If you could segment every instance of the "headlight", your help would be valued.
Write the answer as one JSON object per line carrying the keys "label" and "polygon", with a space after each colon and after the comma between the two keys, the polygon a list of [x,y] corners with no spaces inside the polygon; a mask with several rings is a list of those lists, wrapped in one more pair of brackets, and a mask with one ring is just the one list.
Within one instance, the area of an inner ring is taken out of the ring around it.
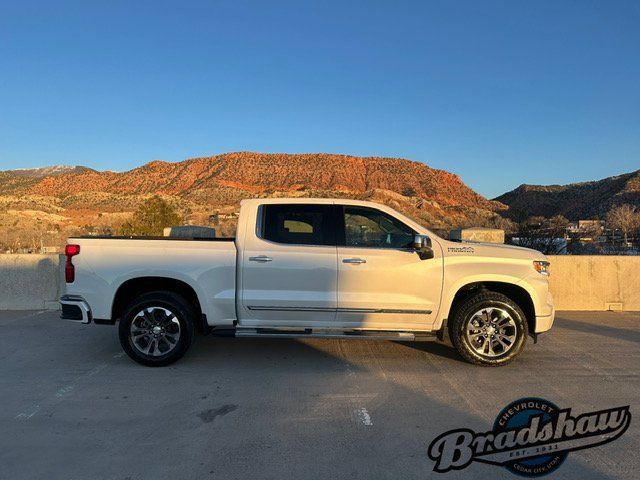
{"label": "headlight", "polygon": [[541,274],[549,276],[549,268],[550,262],[546,261],[533,261],[533,265],[536,271]]}

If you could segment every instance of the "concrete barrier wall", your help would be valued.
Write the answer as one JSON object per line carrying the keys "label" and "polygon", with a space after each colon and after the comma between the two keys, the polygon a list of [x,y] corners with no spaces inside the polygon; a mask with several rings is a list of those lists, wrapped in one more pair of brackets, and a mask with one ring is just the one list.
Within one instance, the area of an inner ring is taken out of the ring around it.
{"label": "concrete barrier wall", "polygon": [[550,256],[551,268],[550,285],[557,310],[611,310],[640,311],[640,256]]}
{"label": "concrete barrier wall", "polygon": [[57,301],[60,295],[60,287],[64,285],[63,272],[62,266],[64,262],[58,254],[41,255],[37,254],[0,254],[0,310],[43,309],[58,309]]}
{"label": "concrete barrier wall", "polygon": [[[551,256],[551,290],[558,310],[597,310],[620,309],[630,311],[640,311],[640,257],[622,256]],[[0,254],[0,310],[58,308],[57,300],[64,286],[63,266],[65,256],[57,255],[28,255]]]}

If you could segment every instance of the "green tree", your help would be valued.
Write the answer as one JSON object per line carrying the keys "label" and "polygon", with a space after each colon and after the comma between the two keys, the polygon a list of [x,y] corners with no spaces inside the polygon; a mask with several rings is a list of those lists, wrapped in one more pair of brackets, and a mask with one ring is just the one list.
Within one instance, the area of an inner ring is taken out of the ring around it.
{"label": "green tree", "polygon": [[155,195],[144,202],[134,214],[132,220],[125,223],[122,227],[122,235],[151,236],[162,236],[164,227],[175,226],[181,223],[181,219],[177,212],[163,199],[159,196]]}

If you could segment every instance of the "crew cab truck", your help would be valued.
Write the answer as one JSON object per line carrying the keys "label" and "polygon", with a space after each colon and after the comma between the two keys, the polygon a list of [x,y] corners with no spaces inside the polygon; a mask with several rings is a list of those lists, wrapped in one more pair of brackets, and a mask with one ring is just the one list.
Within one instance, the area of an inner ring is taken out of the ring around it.
{"label": "crew cab truck", "polygon": [[505,364],[518,355],[528,339],[552,328],[555,310],[548,285],[548,260],[538,251],[506,245],[455,242],[444,240],[409,218],[388,207],[369,202],[339,199],[246,199],[242,201],[235,238],[194,239],[110,237],[72,237],[66,247],[66,292],[61,298],[62,318],[84,323],[117,324],[122,349],[136,362],[150,366],[168,365],[182,357],[193,342],[196,332],[239,337],[316,337],[349,339],[442,340],[447,332],[455,349],[469,363],[492,366]]}

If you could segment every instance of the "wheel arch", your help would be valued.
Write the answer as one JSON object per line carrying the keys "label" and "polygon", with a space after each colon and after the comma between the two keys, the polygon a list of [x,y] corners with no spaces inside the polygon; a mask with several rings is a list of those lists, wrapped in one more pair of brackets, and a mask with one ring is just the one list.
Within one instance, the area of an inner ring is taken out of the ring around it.
{"label": "wheel arch", "polygon": [[176,293],[185,298],[193,307],[196,314],[195,324],[198,331],[203,332],[207,325],[206,320],[198,295],[193,287],[184,281],[174,278],[158,276],[143,276],[129,279],[122,283],[117,289],[113,300],[111,312],[111,318],[114,322],[119,320],[128,305],[136,298],[146,293],[158,291],[166,291]]}
{"label": "wheel arch", "polygon": [[523,287],[514,283],[490,280],[492,281],[477,281],[466,284],[457,289],[450,303],[450,306],[445,318],[449,318],[455,314],[456,308],[462,304],[470,296],[483,291],[490,291],[503,294],[516,303],[521,309],[525,315],[530,336],[534,334],[536,320],[534,303],[531,294]]}

